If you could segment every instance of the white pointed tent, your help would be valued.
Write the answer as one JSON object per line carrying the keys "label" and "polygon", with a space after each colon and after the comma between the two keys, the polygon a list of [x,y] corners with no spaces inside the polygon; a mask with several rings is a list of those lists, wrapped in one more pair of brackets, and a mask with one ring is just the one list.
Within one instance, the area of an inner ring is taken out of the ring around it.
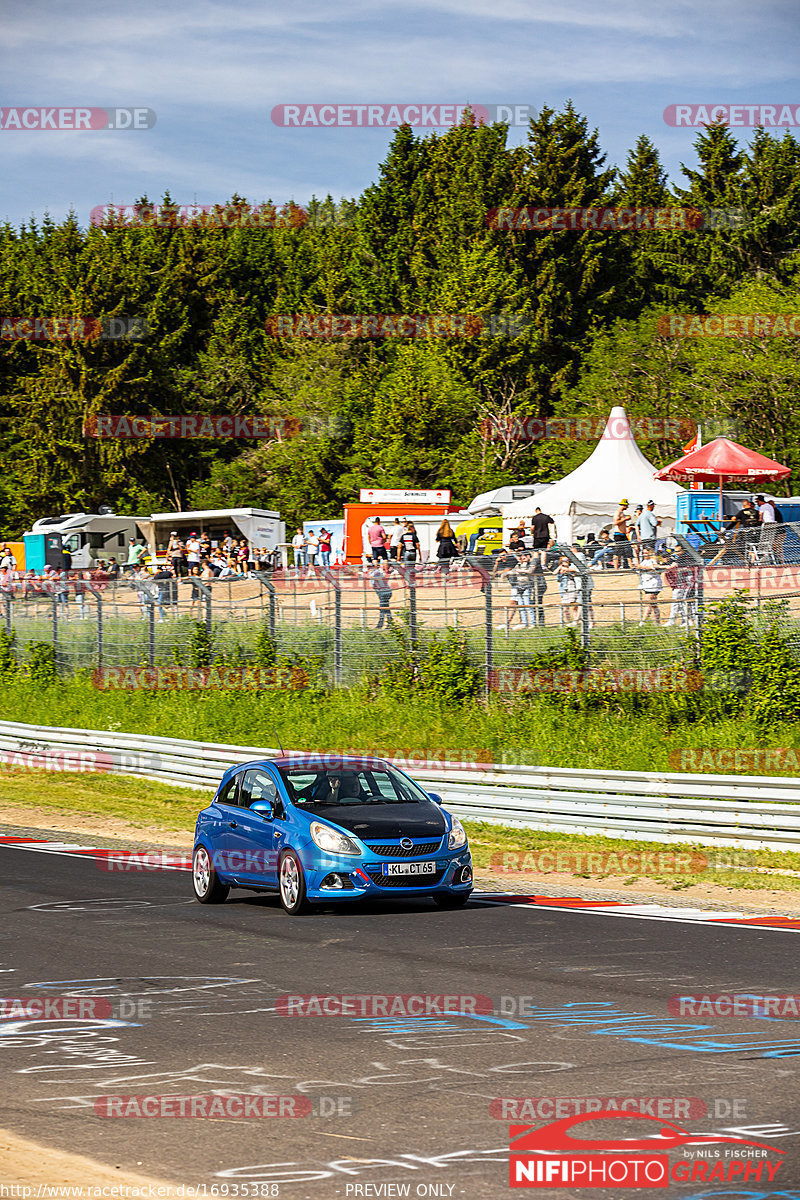
{"label": "white pointed tent", "polygon": [[675,484],[654,479],[656,468],[642,453],[635,441],[624,408],[616,405],[612,410],[600,441],[588,459],[563,479],[533,496],[502,506],[504,541],[521,518],[530,519],[538,506],[555,520],[559,542],[568,543],[589,532],[598,533],[612,522],[622,497],[629,501],[631,516],[637,504],[646,505],[649,500],[655,501],[655,513],[662,521],[660,532],[674,531],[677,495],[686,490]]}

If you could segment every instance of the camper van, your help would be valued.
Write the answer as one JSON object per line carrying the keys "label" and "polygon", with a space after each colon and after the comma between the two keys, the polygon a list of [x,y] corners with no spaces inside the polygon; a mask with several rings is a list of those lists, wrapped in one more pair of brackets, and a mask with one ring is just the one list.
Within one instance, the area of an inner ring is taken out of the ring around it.
{"label": "camper van", "polygon": [[68,561],[72,569],[94,568],[100,559],[107,560],[113,556],[122,564],[126,561],[129,538],[143,539],[135,517],[117,516],[103,505],[104,511],[95,514],[75,513],[37,520],[30,531],[24,534],[25,567],[41,574],[46,564],[60,570]]}

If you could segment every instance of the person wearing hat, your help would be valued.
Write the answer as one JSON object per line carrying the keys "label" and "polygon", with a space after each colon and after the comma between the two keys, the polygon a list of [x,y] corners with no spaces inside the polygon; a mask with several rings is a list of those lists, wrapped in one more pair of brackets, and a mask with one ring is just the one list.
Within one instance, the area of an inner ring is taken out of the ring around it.
{"label": "person wearing hat", "polygon": [[621,564],[625,565],[630,561],[631,551],[628,533],[628,525],[629,519],[627,511],[629,501],[626,497],[620,500],[613,524],[613,539],[615,550],[613,561],[613,566],[618,570]]}
{"label": "person wearing hat", "polygon": [[185,545],[185,554],[188,567],[189,573],[193,574],[192,568],[195,566],[200,566],[200,544],[196,532],[192,531]]}
{"label": "person wearing hat", "polygon": [[642,549],[643,557],[654,552],[658,528],[662,522],[654,515],[655,501],[649,500],[646,509],[641,515],[636,522]]}
{"label": "person wearing hat", "polygon": [[187,573],[184,545],[176,531],[172,531],[170,537],[167,549],[167,556],[170,560],[175,578],[179,578]]}
{"label": "person wearing hat", "polygon": [[143,558],[147,553],[147,547],[138,541],[135,537],[129,538],[128,555],[125,565],[125,570],[132,574],[139,566]]}

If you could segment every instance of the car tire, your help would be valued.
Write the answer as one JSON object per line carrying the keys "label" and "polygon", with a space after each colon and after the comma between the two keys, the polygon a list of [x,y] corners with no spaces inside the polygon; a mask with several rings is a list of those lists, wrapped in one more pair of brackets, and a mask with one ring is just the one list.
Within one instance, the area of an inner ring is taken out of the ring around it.
{"label": "car tire", "polygon": [[434,893],[432,898],[436,906],[441,909],[459,909],[465,907],[472,893]]}
{"label": "car tire", "polygon": [[194,849],[192,865],[192,881],[195,897],[200,903],[209,904],[223,903],[227,898],[231,888],[220,881],[212,862],[211,856],[205,846],[199,845]]}
{"label": "car tire", "polygon": [[306,897],[306,886],[302,864],[294,851],[288,850],[281,855],[278,874],[280,900],[285,912],[289,915],[299,915],[309,912],[311,907]]}

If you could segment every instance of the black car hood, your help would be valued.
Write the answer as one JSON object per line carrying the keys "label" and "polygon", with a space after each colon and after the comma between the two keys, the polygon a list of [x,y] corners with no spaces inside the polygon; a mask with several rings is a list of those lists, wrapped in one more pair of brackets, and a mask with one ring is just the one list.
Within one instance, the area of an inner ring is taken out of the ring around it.
{"label": "black car hood", "polygon": [[362,840],[372,841],[384,838],[390,839],[403,837],[439,839],[445,834],[446,826],[441,810],[433,801],[428,803],[335,805],[313,805],[314,813],[353,833]]}

